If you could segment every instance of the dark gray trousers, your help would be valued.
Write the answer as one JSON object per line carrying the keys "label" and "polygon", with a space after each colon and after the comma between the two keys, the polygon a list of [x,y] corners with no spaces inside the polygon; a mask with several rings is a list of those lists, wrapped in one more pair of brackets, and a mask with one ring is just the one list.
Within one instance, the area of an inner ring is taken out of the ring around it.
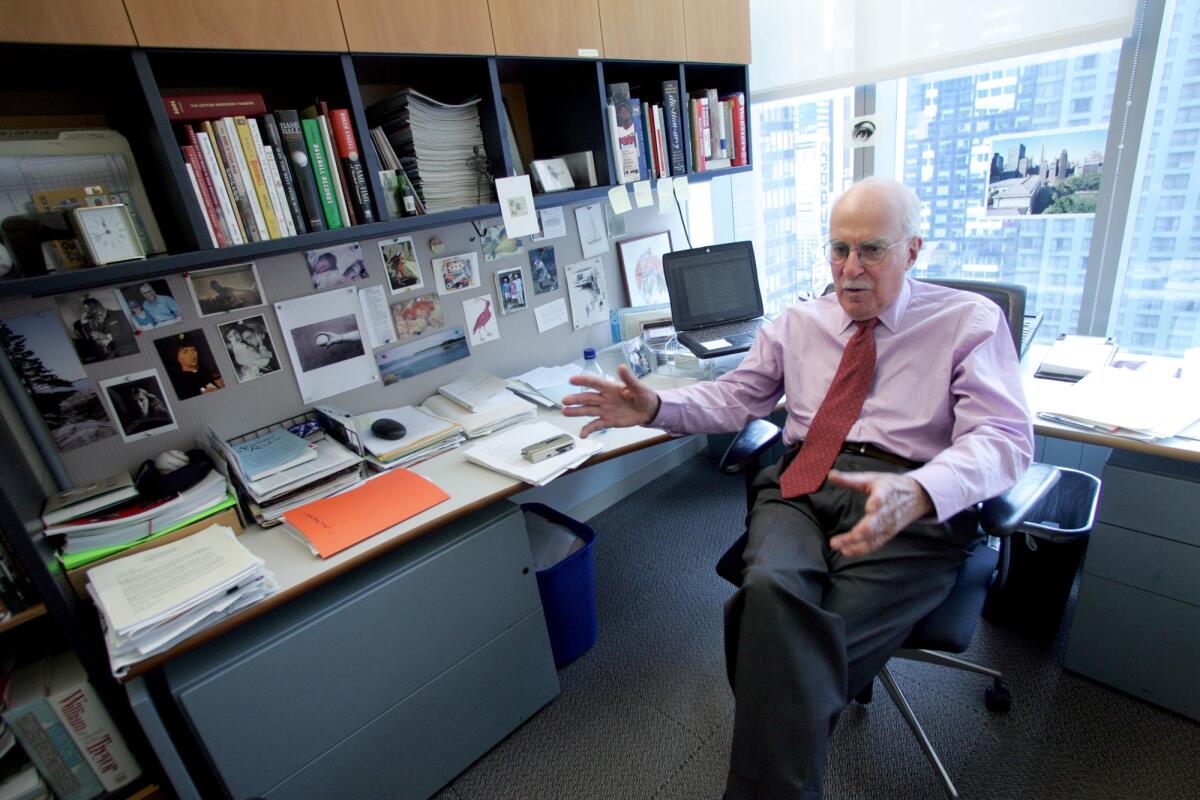
{"label": "dark gray trousers", "polygon": [[[792,451],[774,466],[763,469],[755,482],[756,500],[748,518],[748,537],[739,589],[726,605],[725,637],[728,669],[736,707],[726,800],[788,800],[821,797],[829,732],[845,704],[872,680],[917,623],[943,601],[954,584],[957,570],[979,540],[973,514],[962,514],[947,523],[915,523],[867,556],[847,558],[828,547],[829,537],[848,531],[864,513],[865,495],[827,483],[810,495],[789,500],[780,497],[779,476],[793,455]],[[842,471],[905,472],[906,468],[864,456],[841,454],[835,464]]]}

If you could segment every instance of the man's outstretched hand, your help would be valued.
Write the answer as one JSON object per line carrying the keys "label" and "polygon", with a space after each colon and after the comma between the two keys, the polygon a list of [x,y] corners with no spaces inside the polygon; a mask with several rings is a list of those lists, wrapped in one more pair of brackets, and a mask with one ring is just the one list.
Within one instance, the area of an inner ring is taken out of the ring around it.
{"label": "man's outstretched hand", "polygon": [[828,476],[829,481],[839,486],[860,491],[866,494],[865,514],[850,531],[830,538],[829,545],[849,558],[864,555],[877,549],[914,521],[933,512],[933,503],[921,485],[914,479],[902,474],[879,472],[847,473],[832,469]]}
{"label": "man's outstretched hand", "polygon": [[646,424],[655,418],[659,407],[659,398],[655,392],[634,377],[629,368],[623,365],[618,368],[620,382],[608,380],[587,374],[578,374],[570,377],[570,384],[594,390],[563,396],[563,415],[597,417],[582,428],[580,435],[584,439],[595,431],[615,427],[625,427]]}

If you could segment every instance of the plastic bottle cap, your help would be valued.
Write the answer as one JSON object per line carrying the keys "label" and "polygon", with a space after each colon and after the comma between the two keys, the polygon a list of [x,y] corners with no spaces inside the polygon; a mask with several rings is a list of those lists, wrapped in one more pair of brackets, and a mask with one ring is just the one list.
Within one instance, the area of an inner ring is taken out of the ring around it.
{"label": "plastic bottle cap", "polygon": [[596,355],[596,352],[594,348],[589,347],[584,349],[583,353],[585,359],[595,359]]}

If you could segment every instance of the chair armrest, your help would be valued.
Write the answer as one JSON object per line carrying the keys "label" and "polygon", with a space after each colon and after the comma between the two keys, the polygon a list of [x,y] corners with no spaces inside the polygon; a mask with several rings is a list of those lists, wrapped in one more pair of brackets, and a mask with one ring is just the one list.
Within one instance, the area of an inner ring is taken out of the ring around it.
{"label": "chair armrest", "polygon": [[753,420],[742,429],[723,455],[720,464],[720,471],[725,474],[734,474],[744,471],[747,467],[757,463],[759,456],[773,445],[781,435],[781,428],[766,420]]}
{"label": "chair armrest", "polygon": [[1015,485],[1002,495],[983,502],[981,508],[980,524],[986,534],[996,536],[1006,536],[1011,534],[1027,517],[1034,507],[1057,483],[1061,474],[1055,466],[1038,463],[1033,463]]}

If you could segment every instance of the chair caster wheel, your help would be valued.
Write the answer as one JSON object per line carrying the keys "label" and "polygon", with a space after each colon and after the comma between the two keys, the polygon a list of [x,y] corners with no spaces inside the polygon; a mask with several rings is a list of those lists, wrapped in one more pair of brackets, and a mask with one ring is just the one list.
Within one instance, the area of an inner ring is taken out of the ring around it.
{"label": "chair caster wheel", "polygon": [[988,710],[995,712],[1006,712],[1011,709],[1012,701],[1011,691],[1001,682],[998,679],[994,684],[985,690],[985,705]]}

